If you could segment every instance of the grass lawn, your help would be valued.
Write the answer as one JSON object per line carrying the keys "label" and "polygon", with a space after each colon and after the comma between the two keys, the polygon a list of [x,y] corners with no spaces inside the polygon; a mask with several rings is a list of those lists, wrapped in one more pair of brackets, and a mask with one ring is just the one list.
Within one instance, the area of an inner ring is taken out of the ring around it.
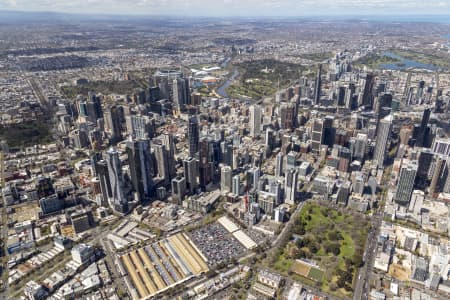
{"label": "grass lawn", "polygon": [[360,67],[367,66],[373,69],[379,68],[381,64],[393,64],[398,63],[401,61],[400,60],[383,55],[371,54],[360,58],[354,63],[355,65]]}
{"label": "grass lawn", "polygon": [[311,268],[310,273],[309,271],[308,277],[309,277],[317,281],[322,281],[324,274],[325,273],[321,270],[316,268]]}
{"label": "grass lawn", "polygon": [[284,254],[281,254],[276,262],[273,267],[277,270],[283,273],[288,273],[288,272],[291,268],[292,265],[294,261],[290,259],[287,259]]}
{"label": "grass lawn", "polygon": [[[272,267],[279,272],[292,277],[292,273],[297,269],[292,264],[297,259],[306,259],[316,262],[319,268],[311,268],[305,279],[318,281],[314,285],[320,287],[323,291],[340,298],[351,297],[353,280],[358,266],[361,262],[369,224],[364,215],[356,213],[352,214],[338,211],[330,207],[310,202],[305,204],[293,227],[293,232],[297,238],[288,242],[285,248],[279,251]],[[300,278],[305,277],[294,274]]]}
{"label": "grass lawn", "polygon": [[0,140],[4,139],[10,147],[32,146],[37,144],[41,144],[50,143],[53,141],[50,129],[50,125],[44,122],[40,121],[32,121],[23,123],[8,126],[0,127]]}
{"label": "grass lawn", "polygon": [[301,77],[307,69],[305,66],[299,64],[284,62],[272,59],[265,59],[261,60],[257,60],[242,62],[233,65],[240,70],[239,80],[231,85],[227,89],[227,93],[232,97],[238,98],[243,97],[249,97],[256,100],[269,96],[273,96],[277,90],[278,86],[285,87],[290,85]]}

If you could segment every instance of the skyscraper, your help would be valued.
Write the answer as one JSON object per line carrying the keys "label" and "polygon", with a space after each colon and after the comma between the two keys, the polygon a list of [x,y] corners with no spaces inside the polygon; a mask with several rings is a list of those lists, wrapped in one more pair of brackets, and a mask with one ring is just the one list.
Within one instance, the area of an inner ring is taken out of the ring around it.
{"label": "skyscraper", "polygon": [[448,156],[438,155],[436,155],[434,165],[432,171],[431,169],[432,175],[432,177],[429,189],[430,194],[432,194],[442,192],[447,180],[448,176]]}
{"label": "skyscraper", "polygon": [[281,152],[279,152],[276,156],[275,177],[282,177],[283,175],[283,156]]}
{"label": "skyscraper", "polygon": [[121,114],[122,114],[119,108],[119,107],[114,105],[108,109],[106,118],[106,122],[110,135],[110,139],[113,144],[117,143],[123,139],[122,134],[121,118],[122,118]]}
{"label": "skyscraper", "polygon": [[409,203],[413,190],[416,175],[418,168],[417,161],[408,161],[404,163],[401,169],[399,178],[397,186],[397,191],[395,197],[395,202],[406,207]]}
{"label": "skyscraper", "polygon": [[249,189],[250,185],[252,188],[257,190],[258,188],[258,184],[260,176],[260,171],[259,167],[253,167],[247,171],[247,185]]}
{"label": "skyscraper", "polygon": [[159,178],[164,179],[165,184],[169,185],[170,181],[170,174],[169,169],[168,152],[164,144],[162,144],[161,140],[157,139],[154,139],[152,145],[153,150],[154,148],[155,157],[157,164],[157,174]]}
{"label": "skyscraper", "polygon": [[297,189],[298,173],[296,169],[291,169],[286,172],[285,183],[285,203],[289,204],[290,205],[294,205],[296,197]]}
{"label": "skyscraper", "polygon": [[188,134],[189,152],[189,156],[192,157],[199,151],[199,125],[197,116],[190,116],[188,122]]}
{"label": "skyscraper", "polygon": [[199,183],[202,190],[206,190],[206,186],[212,181],[213,177],[213,165],[214,155],[212,145],[208,137],[203,137],[200,139],[199,146]]}
{"label": "skyscraper", "polygon": [[267,151],[270,155],[274,147],[275,141],[274,135],[274,131],[272,129],[268,128],[267,128],[265,132],[265,144]]}
{"label": "skyscraper", "polygon": [[133,138],[140,139],[153,138],[154,130],[154,120],[148,116],[142,115],[131,115],[126,118],[127,129]]}
{"label": "skyscraper", "polygon": [[186,180],[184,177],[178,176],[173,179],[172,180],[172,196],[176,204],[181,204],[182,201],[186,192]]}
{"label": "skyscraper", "polygon": [[362,104],[366,107],[372,107],[373,99],[373,89],[375,78],[373,74],[372,73],[368,73],[366,76],[364,89],[363,92]]}
{"label": "skyscraper", "polygon": [[428,123],[430,118],[431,110],[430,108],[426,108],[423,113],[420,126],[419,129],[418,136],[416,142],[416,146],[420,147],[424,147],[424,143],[426,139],[426,135]]}
{"label": "skyscraper", "polygon": [[164,133],[161,137],[162,143],[165,147],[167,151],[168,169],[170,178],[174,177],[176,172],[175,163],[176,165],[175,156],[175,145],[173,137],[174,136],[170,133]]}
{"label": "skyscraper", "polygon": [[249,107],[250,113],[250,136],[252,137],[256,137],[260,135],[261,131],[261,116],[262,118],[261,107],[258,105],[253,105]]}
{"label": "skyscraper", "polygon": [[446,138],[435,138],[434,140],[431,148],[435,153],[449,156],[450,154],[450,139]]}
{"label": "skyscraper", "polygon": [[322,79],[322,65],[319,65],[319,67],[315,83],[314,98],[314,104],[318,105],[319,104],[320,104],[321,91]]}
{"label": "skyscraper", "polygon": [[232,193],[236,195],[240,195],[240,176],[238,175],[234,175],[232,179]]}
{"label": "skyscraper", "polygon": [[312,129],[312,149],[317,153],[320,151],[321,145],[325,143],[325,138],[327,134],[327,131],[331,129],[333,125],[333,118],[327,118],[321,119],[318,118],[313,120]]}
{"label": "skyscraper", "polygon": [[189,157],[183,161],[184,171],[184,176],[186,180],[186,186],[189,192],[189,194],[193,194],[197,188],[198,187],[198,183],[199,169],[198,162],[195,158]]}
{"label": "skyscraper", "polygon": [[150,141],[147,139],[142,139],[135,141],[127,141],[127,151],[130,170],[131,179],[134,191],[138,193],[141,201],[150,198],[153,194],[153,174],[151,157],[150,148]]}
{"label": "skyscraper", "polygon": [[354,158],[360,159],[360,160],[364,159],[366,151],[367,143],[367,134],[358,133],[353,148],[353,154]]}
{"label": "skyscraper", "polygon": [[296,106],[295,103],[282,103],[279,108],[280,122],[280,127],[283,129],[293,129],[295,126],[297,114],[296,110]]}
{"label": "skyscraper", "polygon": [[98,118],[103,118],[103,112],[102,110],[100,97],[97,96],[93,93],[89,92],[88,95],[88,100],[86,103],[86,110],[87,116],[89,121],[95,124]]}
{"label": "skyscraper", "polygon": [[387,93],[383,93],[378,97],[376,110],[378,119],[381,119],[388,115],[390,112],[390,111],[392,104],[392,94]]}
{"label": "skyscraper", "polygon": [[102,195],[101,204],[103,207],[107,207],[109,202],[108,203],[109,200],[112,196],[111,184],[110,182],[108,168],[107,164],[105,160],[99,160],[95,165],[96,173],[100,182],[101,193]]}
{"label": "skyscraper", "polygon": [[233,191],[232,190],[232,170],[230,166],[223,166],[221,169],[221,191],[225,193]]}
{"label": "skyscraper", "polygon": [[233,144],[231,139],[226,139],[225,141],[221,142],[220,147],[221,145],[221,162],[227,165],[231,166],[233,163]]}
{"label": "skyscraper", "polygon": [[376,139],[376,143],[374,153],[374,159],[377,163],[378,167],[381,168],[384,166],[386,150],[391,130],[393,118],[392,115],[387,115],[384,119],[380,120],[379,125],[378,131]]}
{"label": "skyscraper", "polygon": [[190,91],[189,83],[189,79],[185,78],[177,78],[173,80],[173,101],[177,110],[179,111],[183,109],[184,106],[191,103],[190,98],[191,98]]}
{"label": "skyscraper", "polygon": [[429,184],[428,178],[429,173],[434,157],[434,152],[433,152],[429,149],[422,149],[420,152],[418,163],[417,181],[418,183],[423,185],[424,187],[428,182]]}
{"label": "skyscraper", "polygon": [[128,212],[128,202],[124,194],[124,181],[122,171],[121,162],[119,158],[119,154],[116,149],[110,148],[106,153],[106,160],[108,168],[109,179],[111,187],[111,196],[109,202],[113,209],[119,212],[124,213]]}

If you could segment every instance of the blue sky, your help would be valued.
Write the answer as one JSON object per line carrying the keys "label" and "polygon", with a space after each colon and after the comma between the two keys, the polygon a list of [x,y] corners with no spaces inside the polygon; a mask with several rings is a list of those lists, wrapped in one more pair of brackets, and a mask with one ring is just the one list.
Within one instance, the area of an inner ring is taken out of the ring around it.
{"label": "blue sky", "polygon": [[35,11],[51,11],[75,13],[137,14],[152,15],[203,16],[308,16],[375,15],[450,15],[450,0],[0,0],[0,10]]}

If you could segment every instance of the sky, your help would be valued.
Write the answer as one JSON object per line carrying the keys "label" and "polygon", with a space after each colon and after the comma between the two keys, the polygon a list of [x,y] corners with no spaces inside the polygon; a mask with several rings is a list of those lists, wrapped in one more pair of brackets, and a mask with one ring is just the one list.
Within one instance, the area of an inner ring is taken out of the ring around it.
{"label": "sky", "polygon": [[381,15],[450,15],[450,0],[0,0],[0,10],[29,11],[48,11],[72,13],[111,14],[167,15],[182,16],[294,16],[338,16],[343,15],[348,16]]}

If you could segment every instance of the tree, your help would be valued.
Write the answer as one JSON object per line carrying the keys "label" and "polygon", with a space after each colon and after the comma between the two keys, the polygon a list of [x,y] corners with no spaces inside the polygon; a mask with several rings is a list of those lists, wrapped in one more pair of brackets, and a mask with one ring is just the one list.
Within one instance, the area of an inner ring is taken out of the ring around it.
{"label": "tree", "polygon": [[316,253],[320,250],[320,245],[317,243],[312,243],[309,247],[310,251],[315,254]]}
{"label": "tree", "polygon": [[363,264],[363,258],[361,254],[359,253],[355,253],[352,258],[352,263],[353,261],[354,266],[359,267],[361,267]]}
{"label": "tree", "polygon": [[336,231],[329,231],[327,235],[329,240],[332,241],[334,241],[338,239],[338,232]]}
{"label": "tree", "polygon": [[348,270],[342,270],[342,272],[340,272],[337,282],[338,286],[341,287],[346,287],[347,284],[350,284],[351,286],[352,279],[352,275],[350,271]]}
{"label": "tree", "polygon": [[337,243],[327,242],[326,244],[325,242],[324,248],[327,253],[331,253],[337,256],[338,255],[340,254],[340,247],[339,243]]}

